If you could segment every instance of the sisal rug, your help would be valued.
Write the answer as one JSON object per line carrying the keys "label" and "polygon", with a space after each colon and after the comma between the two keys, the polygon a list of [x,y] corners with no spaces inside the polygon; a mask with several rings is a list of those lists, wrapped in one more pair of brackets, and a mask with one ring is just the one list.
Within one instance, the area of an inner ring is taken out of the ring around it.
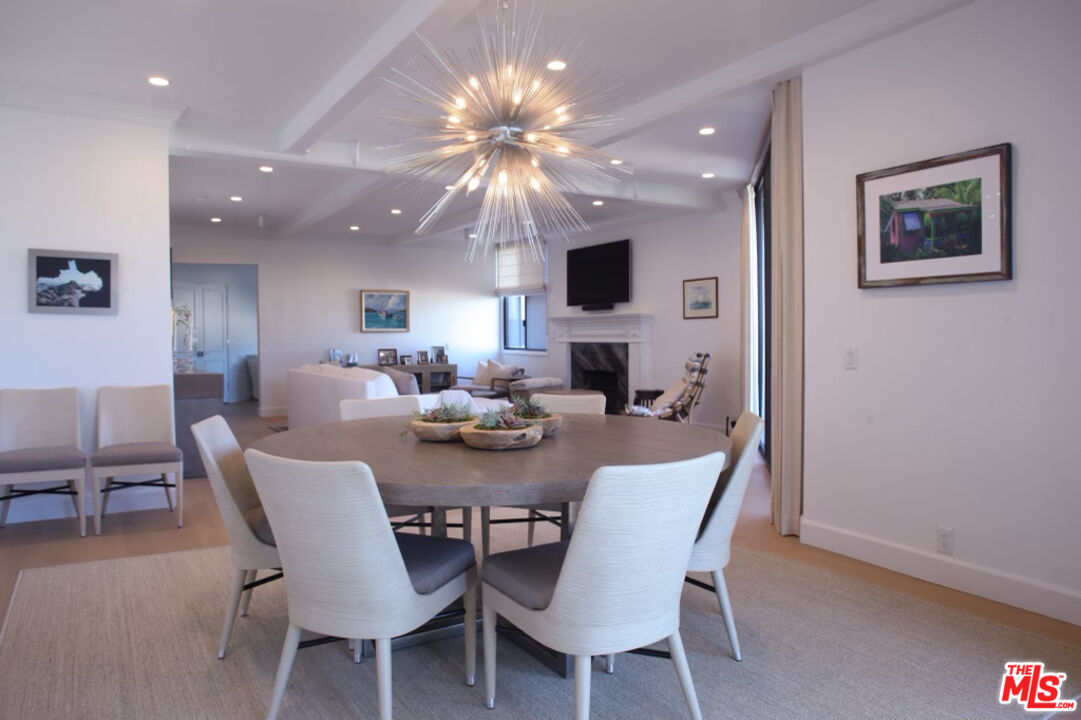
{"label": "sisal rug", "polygon": [[[688,586],[683,594],[682,633],[705,718],[1018,718],[1040,716],[996,701],[1005,661],[1042,659],[1048,669],[1069,674],[1064,698],[1081,693],[1081,651],[798,562],[737,549],[726,574],[745,660],[732,661],[721,618],[711,593]],[[248,617],[238,619],[225,660],[216,659],[216,649],[231,568],[226,547],[28,570],[22,572],[0,640],[0,718],[13,720],[206,718],[251,720],[264,717],[286,624],[286,604],[281,582],[256,589]],[[400,719],[508,719],[573,717],[573,682],[556,676],[506,640],[499,640],[496,709],[484,708],[482,658],[478,645],[478,686],[470,689],[463,681],[461,637],[396,651],[393,658],[394,715]],[[376,717],[374,661],[353,665],[342,642],[299,651],[280,717],[284,720]],[[626,654],[617,656],[616,674],[608,677],[596,659],[592,679],[592,718],[688,718],[670,661]]]}

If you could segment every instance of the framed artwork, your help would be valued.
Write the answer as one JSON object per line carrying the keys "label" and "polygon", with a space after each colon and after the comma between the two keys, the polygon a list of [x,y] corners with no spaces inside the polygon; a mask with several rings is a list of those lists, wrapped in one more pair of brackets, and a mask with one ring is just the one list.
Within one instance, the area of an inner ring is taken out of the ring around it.
{"label": "framed artwork", "polygon": [[429,364],[429,355],[427,350],[418,350],[416,353],[416,364]]}
{"label": "framed artwork", "polygon": [[718,288],[718,277],[709,277],[683,280],[683,319],[718,318],[717,302]]}
{"label": "framed artwork", "polygon": [[389,365],[394,365],[398,364],[397,350],[393,348],[382,348],[377,350],[378,356],[378,363],[380,366]]}
{"label": "framed artwork", "polygon": [[361,332],[407,332],[409,328],[409,291],[397,290],[360,290]]}
{"label": "framed artwork", "polygon": [[1012,275],[1011,251],[1010,194],[1011,145],[1007,143],[857,175],[858,288],[1010,279]]}
{"label": "framed artwork", "polygon": [[412,363],[412,355],[407,354],[400,356],[400,365],[408,365]]}
{"label": "framed artwork", "polygon": [[118,309],[117,254],[35,249],[29,249],[28,254],[28,311],[36,313],[54,313],[96,315],[115,315]]}

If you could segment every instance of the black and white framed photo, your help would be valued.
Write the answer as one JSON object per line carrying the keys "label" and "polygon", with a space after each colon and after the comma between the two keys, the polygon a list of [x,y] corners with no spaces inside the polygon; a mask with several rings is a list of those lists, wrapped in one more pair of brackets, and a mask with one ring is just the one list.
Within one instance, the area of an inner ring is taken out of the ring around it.
{"label": "black and white framed photo", "polygon": [[429,355],[427,350],[418,350],[416,353],[416,364],[429,364]]}
{"label": "black and white framed photo", "polygon": [[99,315],[117,314],[118,303],[117,280],[118,254],[36,249],[29,249],[28,254],[28,311],[35,313],[49,313]]}
{"label": "black and white framed photo", "polygon": [[378,356],[378,364],[381,366],[398,364],[398,356],[396,348],[381,348],[377,350]]}

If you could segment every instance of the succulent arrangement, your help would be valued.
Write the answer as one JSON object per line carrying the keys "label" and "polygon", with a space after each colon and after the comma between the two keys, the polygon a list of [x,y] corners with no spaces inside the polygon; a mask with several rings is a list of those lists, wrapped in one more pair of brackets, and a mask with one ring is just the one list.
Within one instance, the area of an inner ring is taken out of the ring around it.
{"label": "succulent arrangement", "polygon": [[428,411],[416,414],[416,419],[423,422],[434,423],[455,423],[469,421],[475,418],[467,404],[463,403],[449,403],[435,407]]}
{"label": "succulent arrangement", "polygon": [[525,428],[531,425],[518,416],[517,416],[512,408],[506,408],[504,409],[492,409],[485,411],[474,427],[481,430],[516,430]]}
{"label": "succulent arrangement", "polygon": [[552,416],[539,401],[532,397],[527,398],[515,397],[512,407],[514,414],[521,418],[528,419],[538,419],[550,417]]}

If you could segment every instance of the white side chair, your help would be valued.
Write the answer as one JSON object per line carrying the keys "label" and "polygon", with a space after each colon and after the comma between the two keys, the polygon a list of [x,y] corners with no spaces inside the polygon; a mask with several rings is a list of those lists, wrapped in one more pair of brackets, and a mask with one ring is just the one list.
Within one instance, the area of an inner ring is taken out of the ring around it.
{"label": "white side chair", "polygon": [[[81,537],[86,534],[85,497],[86,455],[81,448],[78,394],[76,387],[51,389],[0,389],[0,528],[6,525],[10,500],[37,494],[66,494],[71,496],[75,506]],[[38,485],[47,483],[55,486],[43,489],[17,489],[15,485]]]}
{"label": "white side chair", "polygon": [[[183,471],[182,452],[176,447],[171,387],[166,385],[124,387],[106,386],[99,388],[97,412],[97,449],[91,457],[91,469],[95,533],[101,535],[101,517],[106,513],[109,493],[130,487],[151,486],[164,488],[169,509],[173,512],[173,501],[168,488],[175,487],[177,527],[183,527]],[[158,479],[133,482],[116,480],[117,476],[160,475]],[[166,480],[169,474],[173,474],[173,483]],[[101,478],[105,478],[105,486],[101,487]]]}
{"label": "white side chair", "polygon": [[[536,400],[549,412],[561,414],[581,414],[604,415],[606,407],[606,397],[602,394],[563,395],[536,393],[531,398]],[[497,524],[528,521],[527,542],[531,547],[534,542],[536,521],[556,521],[544,513],[562,513],[562,506],[558,504],[545,504],[528,508],[528,517],[523,519],[507,519],[497,520]],[[490,546],[490,507],[481,507],[482,552],[484,557],[488,557]],[[570,516],[575,515],[577,502],[571,505]],[[567,522],[569,518],[561,518],[560,523]]]}
{"label": "white side chair", "polygon": [[[461,540],[392,532],[370,467],[358,461],[316,462],[278,458],[249,448],[244,455],[275,534],[286,579],[289,624],[273,689],[267,720],[276,720],[303,628],[322,635],[375,640],[378,709],[380,720],[392,718],[391,639],[418,628],[460,597],[464,597],[466,628],[476,628],[476,555],[471,544]],[[476,632],[465,632],[465,665],[467,685],[475,682]]]}
{"label": "white side chair", "polygon": [[483,565],[483,633],[487,706],[494,708],[497,616],[501,615],[548,648],[574,656],[575,720],[588,719],[591,657],[632,650],[666,639],[690,713],[697,720],[701,714],[679,632],[680,595],[686,566],[703,513],[724,462],[724,453],[716,452],[690,460],[652,465],[602,467],[595,472],[589,484],[574,533],[570,540],[488,556]]}
{"label": "white side chair", "polygon": [[[214,497],[230,540],[230,554],[235,569],[218,649],[218,659],[225,657],[228,642],[239,607],[241,616],[246,616],[251,594],[258,570],[276,570],[282,568],[273,534],[244,460],[243,452],[225,420],[220,416],[213,416],[191,426],[193,437],[204,464]],[[274,575],[266,577],[261,583],[276,579]]]}
{"label": "white side chair", "polygon": [[741,653],[731,607],[722,570],[729,563],[731,552],[731,539],[745,495],[763,429],[763,420],[752,412],[746,411],[741,414],[731,435],[733,463],[722,474],[717,483],[691,554],[688,571],[704,571],[712,573],[713,587],[689,577],[686,582],[716,593],[724,620],[734,658],[741,661]]}

